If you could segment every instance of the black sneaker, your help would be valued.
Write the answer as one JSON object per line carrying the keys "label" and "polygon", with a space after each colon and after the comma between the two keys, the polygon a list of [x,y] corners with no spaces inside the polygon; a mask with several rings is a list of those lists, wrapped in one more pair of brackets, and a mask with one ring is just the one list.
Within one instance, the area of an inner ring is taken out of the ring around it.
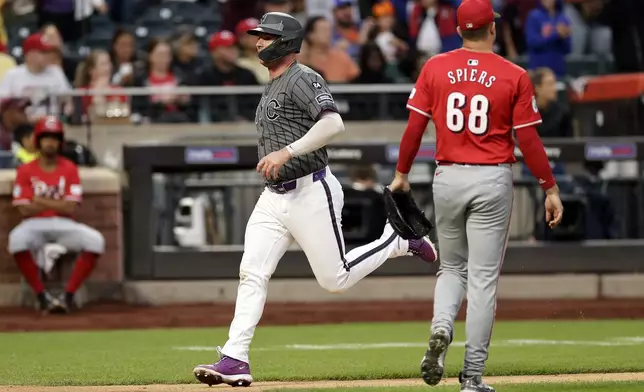
{"label": "black sneaker", "polygon": [[70,310],[65,299],[64,295],[62,295],[58,297],[52,297],[51,302],[50,300],[51,308],[49,312],[49,313],[54,314],[65,314],[69,313]]}
{"label": "black sneaker", "polygon": [[44,314],[55,313],[60,306],[60,301],[47,292],[44,292],[37,294],[37,309]]}

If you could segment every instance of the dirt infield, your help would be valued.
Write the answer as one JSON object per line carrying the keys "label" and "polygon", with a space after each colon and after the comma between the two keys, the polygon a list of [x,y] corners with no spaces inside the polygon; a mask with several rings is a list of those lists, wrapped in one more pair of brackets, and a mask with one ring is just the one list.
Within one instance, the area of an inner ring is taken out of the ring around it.
{"label": "dirt infield", "polygon": [[[306,389],[329,388],[382,387],[412,387],[426,385],[419,379],[394,379],[390,380],[331,381],[301,382],[258,382],[247,388],[233,388],[225,386],[217,386],[210,388],[202,384],[166,385],[126,386],[43,387],[30,386],[18,387],[0,387],[0,392],[145,392],[172,392],[195,391],[232,392],[247,392],[266,391],[280,389],[294,389],[299,388]],[[613,374],[585,374],[563,375],[525,376],[497,377],[488,377],[485,381],[491,384],[524,384],[529,383],[597,382],[620,381],[644,381],[644,373],[617,373]],[[459,382],[455,379],[446,379],[439,385],[455,385]]]}
{"label": "dirt infield", "polygon": [[[234,304],[185,305],[154,307],[135,306],[118,303],[93,304],[75,314],[62,316],[38,316],[33,309],[17,308],[0,308],[0,332],[19,331],[117,329],[227,326],[232,318],[234,308]],[[262,319],[261,325],[288,325],[351,322],[420,321],[430,320],[432,316],[432,303],[427,301],[380,302],[293,303],[268,303]],[[499,301],[497,312],[497,320],[581,319],[644,318],[644,300],[607,300],[589,301],[571,300],[509,301]],[[464,305],[458,319],[463,319],[465,308]]]}

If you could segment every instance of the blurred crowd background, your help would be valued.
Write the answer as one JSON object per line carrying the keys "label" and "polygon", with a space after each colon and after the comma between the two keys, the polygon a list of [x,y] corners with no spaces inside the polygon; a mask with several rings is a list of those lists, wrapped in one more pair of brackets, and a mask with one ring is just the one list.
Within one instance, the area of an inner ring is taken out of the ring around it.
{"label": "blurred crowd background", "polygon": [[[0,26],[0,95],[5,96],[28,96],[31,102],[17,102],[13,105],[27,105],[30,123],[45,113],[59,110],[70,119],[73,113],[85,115],[97,104],[103,112],[106,104],[120,106],[136,121],[169,122],[198,122],[199,116],[190,95],[171,93],[129,98],[116,94],[96,100],[88,96],[75,106],[45,99],[50,93],[63,93],[71,89],[126,87],[225,86],[260,85],[268,81],[268,73],[256,58],[255,39],[244,32],[256,24],[263,13],[271,11],[287,12],[296,16],[304,26],[306,38],[299,60],[322,74],[330,84],[413,83],[423,63],[430,57],[459,47],[462,42],[456,31],[456,9],[462,0],[208,0],[200,1],[122,0],[2,0],[2,22]],[[644,69],[644,2],[637,0],[491,0],[502,17],[498,22],[497,52],[535,72],[534,79],[542,90],[542,101],[550,101],[558,80],[602,73],[638,72]],[[565,136],[569,130],[546,129],[543,136]]]}
{"label": "blurred crowd background", "polygon": [[[422,66],[428,58],[460,47],[462,41],[457,33],[456,10],[462,0],[17,0],[0,0],[0,151],[9,152],[13,166],[27,162],[37,157],[32,141],[32,123],[46,114],[58,114],[69,124],[88,127],[106,120],[110,124],[248,122],[250,132],[262,85],[268,82],[268,73],[256,57],[256,38],[246,33],[265,12],[289,12],[301,21],[306,37],[298,60],[319,72],[330,83],[341,87],[333,92],[345,121],[407,120],[405,101]],[[538,130],[543,138],[561,137],[641,135],[644,116],[641,102],[609,103],[598,109],[592,101],[571,110],[569,92],[578,82],[597,75],[633,75],[644,70],[644,0],[491,0],[501,17],[497,22],[496,52],[530,71],[543,121]],[[637,225],[631,204],[641,206],[641,201],[617,202],[632,194],[631,190],[621,191],[622,199],[610,196],[605,179],[628,174],[633,178],[642,177],[639,169],[588,161],[583,163],[564,192],[589,198],[585,223],[566,226],[586,225],[584,238],[616,238],[633,236]],[[368,165],[348,176],[352,189],[371,188],[382,174]],[[70,140],[64,145],[73,161],[84,166],[98,164],[89,147]],[[611,90],[637,85],[637,78],[606,82]],[[197,94],[200,86],[234,87],[227,93]],[[568,175],[571,167],[552,162],[556,175]],[[132,94],[122,89],[133,87],[154,88],[143,94]],[[97,95],[86,93],[97,88],[109,92]],[[242,86],[256,86],[244,94]],[[380,231],[381,223],[374,221],[373,227]]]}

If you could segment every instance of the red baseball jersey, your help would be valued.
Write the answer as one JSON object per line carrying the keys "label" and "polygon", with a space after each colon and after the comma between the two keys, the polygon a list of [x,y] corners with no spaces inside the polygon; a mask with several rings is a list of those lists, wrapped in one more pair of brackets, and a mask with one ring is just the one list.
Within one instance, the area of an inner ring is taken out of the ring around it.
{"label": "red baseball jersey", "polygon": [[[48,173],[40,167],[37,159],[31,162],[18,167],[16,179],[13,190],[13,205],[22,205],[31,203],[33,197],[42,197],[46,198],[70,200],[78,202],[82,201],[82,189],[77,166],[69,160],[59,157],[56,169]],[[35,216],[42,217],[65,216],[53,210],[46,210]]]}
{"label": "red baseball jersey", "polygon": [[409,97],[407,108],[433,119],[436,129],[436,161],[470,164],[492,164],[517,162],[514,153],[514,140],[512,131],[538,124],[542,122],[536,102],[533,87],[528,74],[524,69],[493,53],[472,52],[466,49],[459,49],[430,58],[425,64]]}

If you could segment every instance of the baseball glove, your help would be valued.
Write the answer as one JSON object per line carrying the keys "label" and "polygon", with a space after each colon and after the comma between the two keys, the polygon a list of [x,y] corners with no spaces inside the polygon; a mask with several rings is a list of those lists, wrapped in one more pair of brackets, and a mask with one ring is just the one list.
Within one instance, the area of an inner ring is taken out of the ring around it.
{"label": "baseball glove", "polygon": [[384,196],[386,213],[389,222],[395,231],[404,239],[418,239],[427,235],[433,227],[432,223],[427,219],[423,211],[420,210],[410,192],[396,191],[392,192],[389,188],[385,187]]}

